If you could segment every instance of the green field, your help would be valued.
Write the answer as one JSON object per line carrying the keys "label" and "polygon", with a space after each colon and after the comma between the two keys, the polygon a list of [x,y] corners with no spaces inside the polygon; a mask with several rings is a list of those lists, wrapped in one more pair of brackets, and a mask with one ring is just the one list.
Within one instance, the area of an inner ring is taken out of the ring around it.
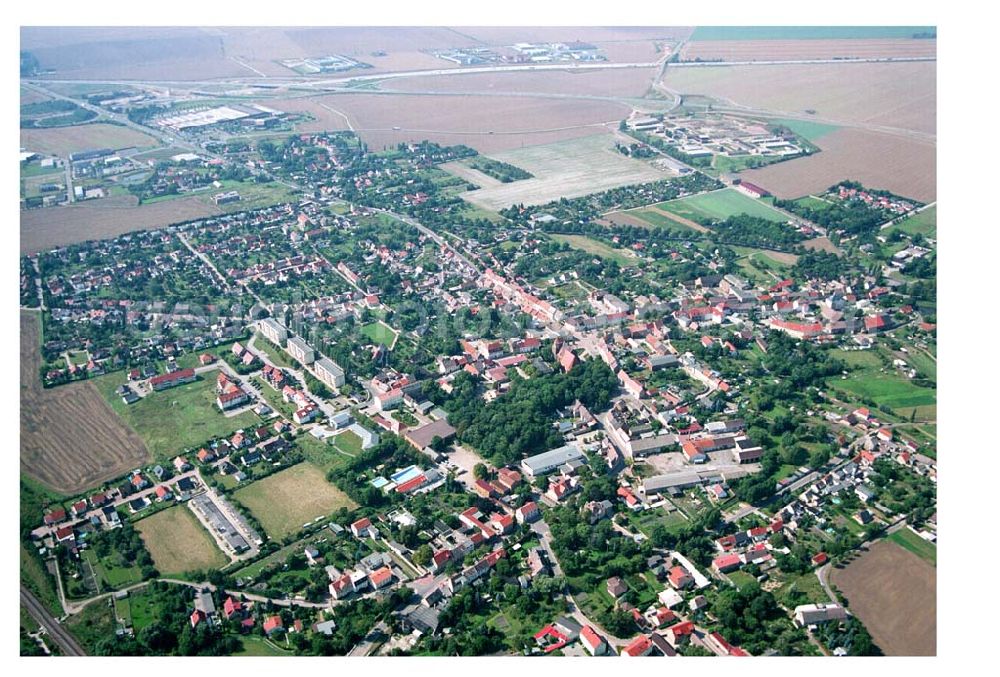
{"label": "green field", "polygon": [[389,347],[393,345],[397,337],[397,333],[389,326],[381,322],[376,322],[365,325],[361,329],[361,333],[368,338],[374,343],[383,345]]}
{"label": "green field", "polygon": [[834,206],[833,204],[824,200],[811,196],[806,196],[795,200],[795,203],[800,206],[819,211],[826,210]]}
{"label": "green field", "polygon": [[[787,578],[781,586],[774,591],[775,596],[779,602],[787,606],[793,606],[806,603],[828,603],[830,600],[814,572],[808,572],[795,577]],[[796,593],[801,593],[805,601],[798,601]]]}
{"label": "green field", "polygon": [[92,550],[86,550],[83,557],[93,567],[95,574],[102,583],[102,587],[120,588],[132,584],[142,581],[140,566],[122,567],[115,566],[105,561],[100,560]]}
{"label": "green field", "polygon": [[917,34],[928,33],[936,35],[936,27],[904,26],[698,26],[689,40],[694,41],[755,40],[807,40],[909,38]]}
{"label": "green field", "polygon": [[722,220],[738,214],[747,214],[784,224],[788,219],[784,215],[763,203],[731,188],[721,190],[656,204],[658,208],[698,222],[705,220]]}
{"label": "green field", "polygon": [[809,142],[813,142],[841,128],[835,125],[826,124],[808,120],[786,119],[774,119],[769,121],[777,125],[781,125],[788,128],[798,136],[803,138]]}
{"label": "green field", "polygon": [[757,585],[756,579],[748,573],[741,571],[734,571],[725,575],[729,578],[729,579],[736,587],[741,588]]}
{"label": "green field", "polygon": [[217,569],[227,564],[227,559],[209,533],[191,511],[184,505],[175,505],[136,522],[135,526],[151,556],[158,571],[164,576],[175,576],[200,569]]}
{"label": "green field", "polygon": [[936,566],[936,544],[927,541],[914,532],[909,527],[904,527],[888,536],[888,540],[892,541],[909,551]]}
{"label": "green field", "polygon": [[932,238],[936,237],[936,204],[914,215],[907,218],[901,222],[892,226],[890,230],[895,230],[897,229],[912,235],[919,234]]}
{"label": "green field", "polygon": [[679,222],[653,209],[645,208],[626,212],[628,215],[633,216],[654,226],[681,231],[690,231],[695,229],[685,224]]}
{"label": "green field", "polygon": [[260,523],[270,538],[279,539],[302,528],[305,523],[330,514],[341,507],[356,508],[356,504],[338,488],[326,481],[324,471],[308,462],[304,462],[283,470],[236,491],[232,496],[250,510]]}
{"label": "green field", "polygon": [[893,410],[900,415],[909,415],[911,408],[936,404],[936,395],[933,390],[921,387],[894,373],[872,373],[852,374],[846,379],[828,379],[829,387],[841,389],[863,398],[873,400],[882,408]]}
{"label": "green field", "polygon": [[629,265],[635,262],[635,256],[630,256],[623,250],[612,247],[590,237],[578,235],[567,235],[555,234],[550,237],[557,242],[569,244],[573,248],[597,255],[602,258],[615,261],[620,265]]}
{"label": "green field", "polygon": [[290,357],[282,350],[274,346],[275,345],[258,333],[258,340],[254,342],[254,347],[267,355],[270,361],[277,366],[283,368],[289,368],[293,367]]}
{"label": "green field", "polygon": [[121,372],[94,379],[94,383],[115,412],[138,433],[154,456],[159,459],[171,457],[181,451],[201,444],[211,438],[227,435],[237,430],[256,425],[261,420],[252,412],[244,412],[232,417],[225,417],[216,406],[215,371],[199,376],[197,381],[148,395],[132,405],[127,405],[113,392],[124,380]]}

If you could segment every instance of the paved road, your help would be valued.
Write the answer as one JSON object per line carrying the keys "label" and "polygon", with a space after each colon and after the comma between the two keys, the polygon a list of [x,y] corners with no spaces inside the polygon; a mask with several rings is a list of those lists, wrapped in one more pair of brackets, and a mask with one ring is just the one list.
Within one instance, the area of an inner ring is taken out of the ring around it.
{"label": "paved road", "polygon": [[21,603],[36,622],[45,629],[54,642],[58,645],[65,655],[72,656],[83,656],[87,655],[85,651],[76,640],[49,612],[33,593],[21,585],[20,590],[20,599]]}

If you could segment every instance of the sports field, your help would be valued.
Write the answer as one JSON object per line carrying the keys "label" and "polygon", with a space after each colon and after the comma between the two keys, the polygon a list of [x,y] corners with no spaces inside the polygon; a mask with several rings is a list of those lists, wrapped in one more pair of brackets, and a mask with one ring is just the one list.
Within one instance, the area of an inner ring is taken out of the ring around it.
{"label": "sports field", "polygon": [[232,417],[225,417],[216,406],[215,372],[211,371],[194,382],[151,394],[128,406],[115,394],[115,390],[124,380],[121,371],[92,381],[112,408],[142,439],[154,457],[161,459],[172,456],[184,449],[199,445],[211,438],[221,436],[259,423],[260,419],[252,412],[244,412]]}
{"label": "sports field", "polygon": [[707,220],[723,220],[733,215],[747,214],[780,223],[786,222],[788,218],[765,203],[754,199],[732,188],[720,190],[661,203],[654,205],[660,209],[694,221]]}
{"label": "sports field", "polygon": [[361,332],[364,336],[368,337],[373,343],[380,344],[389,347],[393,346],[397,337],[397,333],[389,326],[381,322],[374,322],[362,327]]}
{"label": "sports field", "polygon": [[302,528],[302,525],[319,517],[328,515],[341,507],[356,508],[356,504],[339,489],[326,481],[323,471],[310,463],[303,462],[237,490],[233,495],[235,499],[248,508],[260,523],[270,538],[279,539]]}
{"label": "sports field", "polygon": [[606,259],[615,261],[621,265],[629,265],[635,262],[636,258],[632,252],[612,247],[590,237],[578,235],[569,235],[553,234],[552,239],[561,243],[567,243],[572,247],[598,256]]}
{"label": "sports field", "polygon": [[135,523],[135,527],[139,532],[161,576],[175,575],[200,569],[223,567],[228,561],[218,548],[210,535],[186,506],[178,505],[154,514]]}

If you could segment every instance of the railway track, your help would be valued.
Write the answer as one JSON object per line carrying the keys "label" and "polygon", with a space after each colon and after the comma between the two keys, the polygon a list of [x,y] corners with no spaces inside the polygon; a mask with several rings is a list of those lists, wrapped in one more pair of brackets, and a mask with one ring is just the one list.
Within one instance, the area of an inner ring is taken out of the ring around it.
{"label": "railway track", "polygon": [[60,624],[34,595],[22,585],[20,589],[20,601],[34,619],[45,629],[47,634],[60,648],[65,655],[72,656],[83,656],[87,655],[85,651],[72,635]]}

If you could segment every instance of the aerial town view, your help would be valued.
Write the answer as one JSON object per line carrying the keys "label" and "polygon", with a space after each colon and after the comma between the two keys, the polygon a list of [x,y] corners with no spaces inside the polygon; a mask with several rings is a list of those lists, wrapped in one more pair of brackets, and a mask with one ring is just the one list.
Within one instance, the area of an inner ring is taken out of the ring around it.
{"label": "aerial town view", "polygon": [[20,31],[20,490],[20,656],[433,656],[808,657],[937,655],[937,30],[935,26],[349,27],[23,27]]}

